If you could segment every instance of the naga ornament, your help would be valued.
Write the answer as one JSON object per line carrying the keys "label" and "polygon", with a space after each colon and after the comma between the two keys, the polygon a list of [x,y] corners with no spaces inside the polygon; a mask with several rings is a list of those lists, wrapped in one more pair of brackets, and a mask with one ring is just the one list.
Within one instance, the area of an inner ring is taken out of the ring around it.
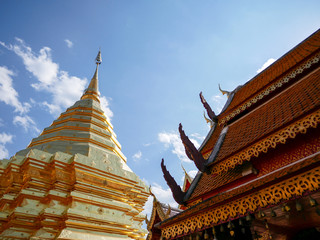
{"label": "naga ornament", "polygon": [[180,137],[185,148],[185,151],[187,155],[190,160],[194,161],[195,164],[199,171],[204,172],[206,171],[206,167],[205,165],[206,161],[203,157],[201,153],[198,151],[194,145],[186,135],[182,128],[181,122],[179,125],[179,129]]}
{"label": "naga ornament", "polygon": [[205,99],[202,94],[202,93],[201,91],[199,95],[201,100],[201,101],[203,105],[206,110],[209,117],[213,122],[217,123],[218,121],[218,119],[216,115],[211,108]]}
{"label": "naga ornament", "polygon": [[220,92],[224,95],[226,94],[228,98],[229,98],[229,97],[231,94],[231,92],[227,91],[221,89],[220,84],[218,85],[219,87]]}
{"label": "naga ornament", "polygon": [[177,184],[175,180],[171,175],[164,164],[164,160],[163,158],[161,162],[161,166],[163,174],[163,175],[166,181],[168,186],[170,187],[171,191],[172,191],[173,197],[178,204],[183,205],[185,204],[183,200],[185,195],[185,194],[181,189],[181,187]]}

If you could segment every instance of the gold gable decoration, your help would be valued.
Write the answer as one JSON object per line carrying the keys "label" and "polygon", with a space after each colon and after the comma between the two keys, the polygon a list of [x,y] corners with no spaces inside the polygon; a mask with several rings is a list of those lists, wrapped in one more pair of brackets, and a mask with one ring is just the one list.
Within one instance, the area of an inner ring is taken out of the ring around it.
{"label": "gold gable decoration", "polygon": [[315,112],[294,123],[283,129],[262,140],[255,144],[241,151],[240,153],[236,154],[229,158],[220,162],[213,166],[211,170],[211,174],[219,174],[235,167],[235,166],[243,164],[243,162],[248,161],[253,157],[257,157],[261,152],[265,153],[271,148],[275,148],[277,144],[281,143],[281,145],[285,143],[287,139],[296,137],[296,135],[300,133],[305,134],[309,128],[316,128],[320,121],[320,110]]}
{"label": "gold gable decoration", "polygon": [[300,74],[307,69],[308,69],[315,64],[319,62],[320,58],[320,54],[319,53],[314,56],[314,57],[310,59],[300,66],[293,70],[284,77],[279,80],[275,83],[270,86],[262,92],[255,96],[251,99],[236,109],[230,114],[229,114],[225,117],[223,119],[219,120],[219,125],[223,125],[224,124],[237,115],[241,112],[253,105],[263,98],[267,96],[283,85],[296,77],[296,75]]}
{"label": "gold gable decoration", "polygon": [[320,166],[309,171],[286,180],[234,201],[230,203],[227,203],[212,209],[188,218],[178,223],[175,223],[162,229],[162,235],[167,239],[195,231],[197,229],[201,229],[226,221],[231,218],[235,218],[240,215],[245,215],[256,211],[269,205],[273,205],[292,198],[293,197],[301,196],[307,192],[312,192],[320,189]]}

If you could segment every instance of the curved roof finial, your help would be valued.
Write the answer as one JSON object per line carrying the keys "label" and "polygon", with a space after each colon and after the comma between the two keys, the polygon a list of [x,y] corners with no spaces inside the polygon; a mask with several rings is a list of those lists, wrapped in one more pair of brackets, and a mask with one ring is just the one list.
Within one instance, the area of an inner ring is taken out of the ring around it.
{"label": "curved roof finial", "polygon": [[185,174],[185,178],[189,180],[189,182],[192,182],[193,178],[189,175],[181,163],[181,166]]}
{"label": "curved roof finial", "polygon": [[204,112],[203,116],[204,114],[204,120],[205,118],[206,122],[210,124],[210,128],[212,128],[214,124],[214,122],[210,119],[206,117],[205,112]]}
{"label": "curved roof finial", "polygon": [[218,84],[220,92],[224,95],[224,94],[228,95],[226,96],[229,97],[231,93],[232,92],[226,91],[221,89],[220,84]]}

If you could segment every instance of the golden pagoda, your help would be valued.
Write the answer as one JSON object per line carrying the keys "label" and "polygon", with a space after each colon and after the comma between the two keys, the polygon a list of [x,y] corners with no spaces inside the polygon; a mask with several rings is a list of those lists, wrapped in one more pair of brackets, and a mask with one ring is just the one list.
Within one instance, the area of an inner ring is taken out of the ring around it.
{"label": "golden pagoda", "polygon": [[36,138],[33,139],[27,148],[18,152],[9,160],[0,160],[0,239],[87,239],[93,240],[126,239],[143,239],[147,231],[141,228],[145,217],[141,212],[149,194],[148,188],[131,169],[127,166],[125,157],[121,151],[121,146],[117,140],[111,124],[104,114],[100,106],[98,86],[98,68],[101,62],[101,55],[100,50],[96,59],[96,70],[90,83],[80,100],[64,112]]}

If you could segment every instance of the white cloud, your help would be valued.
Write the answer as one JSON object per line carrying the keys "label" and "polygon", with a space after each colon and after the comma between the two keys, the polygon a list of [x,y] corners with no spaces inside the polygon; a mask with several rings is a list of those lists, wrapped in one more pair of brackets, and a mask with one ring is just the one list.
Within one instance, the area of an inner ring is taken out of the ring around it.
{"label": "white cloud", "polygon": [[[14,111],[20,113],[18,114],[22,114],[19,116],[15,116],[13,122],[14,124],[22,126],[26,131],[30,128],[34,130],[38,133],[39,131],[35,123],[26,113],[29,112],[30,108],[31,108],[31,104],[26,102],[23,103],[19,101],[18,97],[19,97],[18,93],[13,87],[13,81],[12,76],[14,76],[14,73],[10,70],[8,69],[4,66],[0,66],[0,101],[1,101],[10,106],[14,107]],[[4,156],[6,152],[2,145],[1,151]],[[3,125],[3,121],[0,121],[0,126]]]}
{"label": "white cloud", "polygon": [[135,160],[133,161],[137,161],[140,160],[142,156],[142,152],[140,151],[139,151],[132,156],[132,158]]}
{"label": "white cloud", "polygon": [[5,133],[0,133],[0,144],[2,144],[11,143],[12,141],[13,135]]}
{"label": "white cloud", "polygon": [[144,147],[148,147],[152,145],[153,144],[155,143],[144,143],[143,145]]}
{"label": "white cloud", "polygon": [[224,106],[225,102],[225,98],[223,96],[219,95],[216,95],[211,97],[211,101],[214,103],[212,107],[214,112],[218,115],[222,110]]}
{"label": "white cloud", "polygon": [[188,172],[188,175],[192,178],[194,178],[198,172],[198,170],[192,170]]}
{"label": "white cloud", "polygon": [[269,59],[263,64],[261,68],[257,70],[257,73],[260,73],[261,72],[269,66],[276,61],[275,59],[271,58]]}
{"label": "white cloud", "polygon": [[23,127],[25,131],[29,131],[27,130],[31,129],[37,133],[41,132],[40,131],[36,126],[36,125],[32,118],[26,115],[24,116],[15,116],[13,120],[13,122],[15,125],[19,125]]}
{"label": "white cloud", "polygon": [[64,40],[67,45],[68,48],[72,48],[73,46],[73,42],[68,39],[66,39]]}
{"label": "white cloud", "polygon": [[43,102],[43,105],[47,107],[51,114],[58,115],[63,109],[72,105],[75,101],[79,99],[83,92],[87,83],[87,79],[81,79],[75,76],[71,76],[66,72],[59,69],[59,65],[52,61],[51,50],[49,47],[43,47],[38,54],[33,52],[31,48],[25,44],[23,40],[16,38],[17,43],[13,45],[6,45],[0,41],[0,44],[16,53],[22,59],[26,69],[35,76],[38,82],[32,84],[31,86],[38,91],[44,91],[50,93],[52,98],[51,103]]}
{"label": "white cloud", "polygon": [[0,160],[6,158],[10,157],[9,156],[9,153],[7,149],[6,149],[4,145],[0,144]]}
{"label": "white cloud", "polygon": [[108,99],[104,96],[103,96],[101,97],[100,98],[100,102],[101,108],[104,112],[106,116],[110,119],[113,117],[113,113],[109,107],[109,103]]}
{"label": "white cloud", "polygon": [[149,196],[147,201],[144,206],[144,210],[141,212],[146,215],[147,215],[148,220],[150,220],[151,212],[152,214],[153,200],[153,196]]}
{"label": "white cloud", "polygon": [[12,142],[13,135],[5,133],[0,133],[0,159],[7,158],[8,158],[9,154],[8,150],[6,149],[5,144],[9,143],[13,143]]}
{"label": "white cloud", "polygon": [[191,137],[197,139],[202,142],[202,141],[206,138],[198,133],[194,133],[190,135]]}
{"label": "white cloud", "polygon": [[[172,148],[172,153],[178,156],[179,159],[184,162],[191,162],[185,153],[185,149],[178,133],[174,133],[162,132],[158,134],[158,140],[164,144],[166,148]],[[191,137],[189,138],[196,148],[199,148],[200,145],[198,141],[190,135]]]}
{"label": "white cloud", "polygon": [[15,108],[15,111],[20,113],[24,113],[28,112],[31,106],[29,103],[21,103],[18,98],[19,97],[18,92],[14,89],[12,76],[16,75],[15,74],[5,66],[0,66],[0,101],[4,102],[6,104],[11,106]]}
{"label": "white cloud", "polygon": [[168,204],[172,207],[178,207],[178,205],[175,201],[174,199],[170,188],[165,189],[157,183],[153,183],[151,187],[151,190],[153,194],[157,197],[158,201]]}

